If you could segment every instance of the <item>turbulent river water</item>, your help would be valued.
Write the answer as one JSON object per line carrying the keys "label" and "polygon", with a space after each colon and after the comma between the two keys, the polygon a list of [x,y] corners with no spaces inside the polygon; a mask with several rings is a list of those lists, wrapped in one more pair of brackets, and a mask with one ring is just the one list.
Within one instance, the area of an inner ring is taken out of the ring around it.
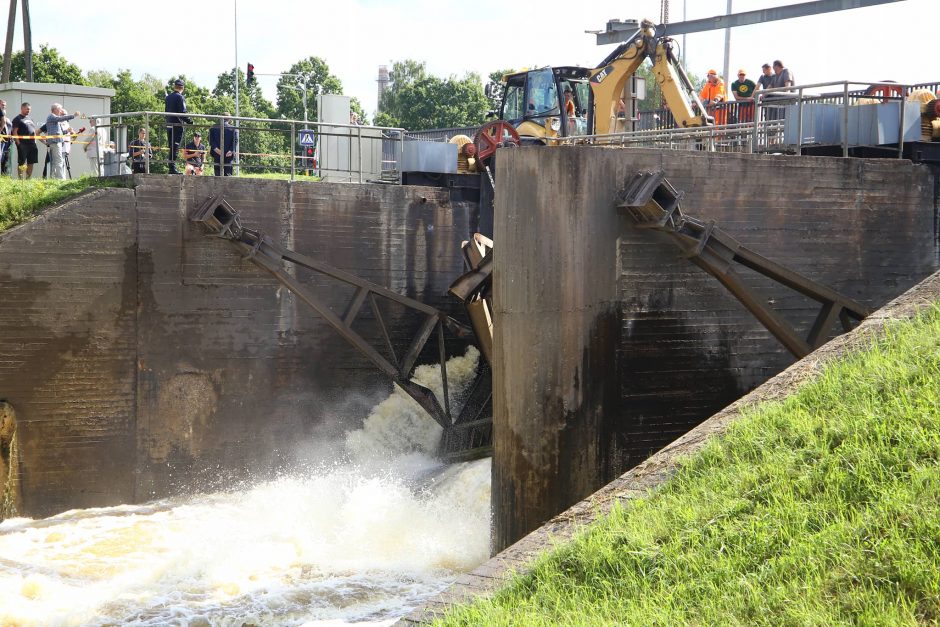
{"label": "turbulent river water", "polygon": [[[440,430],[410,398],[397,390],[373,410],[361,429],[347,434],[343,458],[313,470],[300,471],[277,480],[229,492],[98,509],[75,510],[42,520],[10,519],[0,524],[0,625],[297,625],[388,624],[449,584],[458,574],[479,564],[488,557],[490,470],[488,459],[442,468],[430,455]],[[473,350],[448,362],[448,379],[457,398],[471,381],[479,354]],[[420,367],[414,378],[441,394],[434,368]]]}

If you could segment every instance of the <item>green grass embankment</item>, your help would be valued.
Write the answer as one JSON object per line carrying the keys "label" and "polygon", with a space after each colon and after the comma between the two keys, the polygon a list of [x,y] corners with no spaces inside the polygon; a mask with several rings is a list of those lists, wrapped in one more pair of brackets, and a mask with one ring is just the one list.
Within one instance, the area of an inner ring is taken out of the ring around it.
{"label": "green grass embankment", "polygon": [[515,578],[492,599],[454,609],[439,625],[603,625],[868,624],[907,625],[940,623],[940,303],[915,320],[891,326],[874,346],[833,364],[784,402],[759,406],[680,466],[678,474],[650,497],[619,507],[589,527],[572,543],[543,556],[531,572]]}
{"label": "green grass embankment", "polygon": [[0,176],[0,232],[27,221],[44,209],[90,188],[123,186],[127,184],[123,179],[85,176],[77,179],[67,180],[32,179],[24,180],[16,180]]}

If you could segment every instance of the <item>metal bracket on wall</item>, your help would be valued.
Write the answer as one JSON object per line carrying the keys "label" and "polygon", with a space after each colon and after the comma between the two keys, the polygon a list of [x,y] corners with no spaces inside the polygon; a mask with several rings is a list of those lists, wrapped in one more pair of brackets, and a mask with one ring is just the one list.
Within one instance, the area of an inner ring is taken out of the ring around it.
{"label": "metal bracket on wall", "polygon": [[[849,331],[872,312],[869,308],[809,278],[749,250],[711,221],[706,222],[683,214],[679,205],[683,195],[667,181],[662,171],[644,171],[630,178],[618,198],[618,209],[631,217],[639,228],[657,230],[666,233],[687,258],[717,279],[797,358],[802,358],[827,341],[833,326],[838,319],[843,331]],[[820,303],[820,309],[805,340],[795,328],[746,284],[734,269],[735,263],[755,271]]]}

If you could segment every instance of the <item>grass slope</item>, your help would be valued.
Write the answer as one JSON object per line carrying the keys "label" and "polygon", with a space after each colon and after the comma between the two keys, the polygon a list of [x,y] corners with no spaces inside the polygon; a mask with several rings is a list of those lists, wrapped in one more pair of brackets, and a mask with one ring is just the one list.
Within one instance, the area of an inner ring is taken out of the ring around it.
{"label": "grass slope", "polygon": [[0,176],[0,232],[29,220],[43,209],[66,199],[90,188],[123,186],[128,183],[121,179],[84,176],[78,179],[66,180],[33,179],[16,180]]}
{"label": "grass slope", "polygon": [[935,624],[940,621],[940,304],[913,321],[896,324],[871,348],[833,364],[786,401],[758,407],[682,465],[677,475],[651,497],[621,507],[588,528],[572,543],[543,556],[531,573],[517,577],[492,599],[454,609],[439,625],[773,624]]}

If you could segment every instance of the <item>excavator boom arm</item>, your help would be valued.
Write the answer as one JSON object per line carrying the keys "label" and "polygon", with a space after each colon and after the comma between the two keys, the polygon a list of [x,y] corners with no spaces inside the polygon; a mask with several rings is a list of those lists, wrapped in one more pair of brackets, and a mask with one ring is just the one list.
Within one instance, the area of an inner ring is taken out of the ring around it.
{"label": "excavator boom arm", "polygon": [[713,119],[705,114],[705,109],[687,75],[672,52],[672,39],[656,36],[656,28],[650,21],[645,21],[631,39],[622,44],[603,60],[600,66],[592,71],[590,82],[594,96],[595,110],[595,134],[601,135],[611,133],[611,124],[628,80],[633,76],[647,58],[652,59],[653,73],[665,100],[679,126],[684,127],[706,126],[713,123]]}

